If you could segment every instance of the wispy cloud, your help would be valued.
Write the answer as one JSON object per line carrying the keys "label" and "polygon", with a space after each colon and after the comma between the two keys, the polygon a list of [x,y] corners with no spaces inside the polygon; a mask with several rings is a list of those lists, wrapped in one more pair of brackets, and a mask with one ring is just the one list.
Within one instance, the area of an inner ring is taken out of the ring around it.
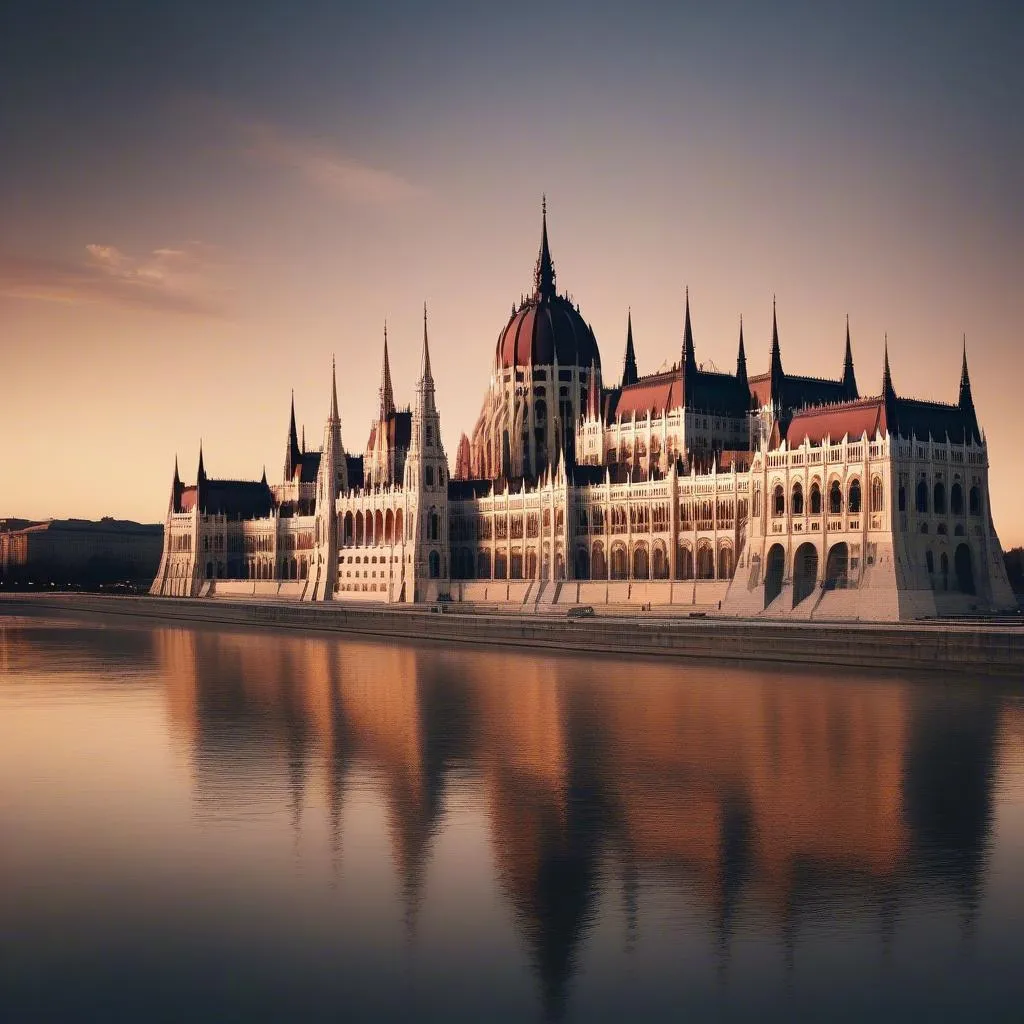
{"label": "wispy cloud", "polygon": [[224,293],[220,278],[222,268],[207,246],[193,241],[179,248],[160,248],[139,257],[128,255],[112,245],[86,244],[82,261],[74,262],[0,253],[0,296],[75,304],[96,303],[119,307],[204,316],[224,316]]}
{"label": "wispy cloud", "polygon": [[423,194],[423,189],[391,171],[366,165],[339,152],[324,144],[288,136],[275,126],[261,122],[242,124],[242,132],[247,141],[247,153],[252,158],[289,169],[307,183],[340,200],[357,204],[386,206],[407,202]]}

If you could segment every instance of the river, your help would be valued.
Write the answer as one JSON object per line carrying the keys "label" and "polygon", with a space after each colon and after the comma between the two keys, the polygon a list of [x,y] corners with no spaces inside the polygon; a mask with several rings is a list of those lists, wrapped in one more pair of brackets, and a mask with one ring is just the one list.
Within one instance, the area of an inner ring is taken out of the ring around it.
{"label": "river", "polygon": [[930,680],[832,670],[767,669],[373,642],[281,631],[169,628],[7,615],[0,618],[0,1000],[3,1020],[264,1021],[795,1020],[1018,1020],[1024,988],[1019,946],[1024,911],[1024,689],[977,679]]}

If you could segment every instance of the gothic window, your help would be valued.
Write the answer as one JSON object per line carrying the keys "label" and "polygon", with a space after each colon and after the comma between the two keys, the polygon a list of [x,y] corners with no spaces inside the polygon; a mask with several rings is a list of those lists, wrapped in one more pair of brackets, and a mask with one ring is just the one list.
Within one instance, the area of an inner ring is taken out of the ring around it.
{"label": "gothic window", "polygon": [[882,481],[880,477],[876,476],[872,478],[871,489],[871,512],[879,512],[883,511],[884,505],[884,493]]}
{"label": "gothic window", "polygon": [[822,510],[822,502],[820,486],[816,480],[812,484],[810,494],[810,511],[812,515],[820,515]]}
{"label": "gothic window", "polygon": [[693,578],[694,574],[693,552],[689,546],[680,544],[677,550],[676,578],[679,580],[689,580]]}
{"label": "gothic window", "polygon": [[852,514],[860,513],[861,509],[861,486],[859,480],[855,478],[849,485],[848,496],[848,512]]}
{"label": "gothic window", "polygon": [[940,481],[935,482],[933,494],[933,509],[936,515],[944,515],[946,511],[945,490],[944,484]]}
{"label": "gothic window", "polygon": [[598,541],[593,546],[591,565],[592,565],[592,575],[593,579],[607,579],[607,566],[602,542]]}
{"label": "gothic window", "polygon": [[425,482],[427,487],[432,487],[434,483],[434,474],[433,467],[427,466],[425,469]]}
{"label": "gothic window", "polygon": [[841,514],[842,510],[842,497],[841,488],[838,480],[833,480],[829,489],[829,513],[833,515]]}
{"label": "gothic window", "polygon": [[916,509],[918,513],[928,513],[928,489],[927,482],[923,479],[917,484],[916,495]]}
{"label": "gothic window", "polygon": [[950,489],[950,511],[953,515],[962,516],[964,511],[963,491],[959,482],[955,482]]}
{"label": "gothic window", "polygon": [[490,552],[486,550],[482,550],[478,552],[477,563],[477,576],[481,579],[491,579],[491,559]]}
{"label": "gothic window", "polygon": [[900,512],[906,512],[906,490],[904,485],[901,481],[898,491],[898,508]]}
{"label": "gothic window", "polygon": [[429,572],[430,578],[435,579],[439,578],[441,574],[440,569],[440,557],[438,551],[430,551],[428,559]]}
{"label": "gothic window", "polygon": [[980,515],[981,511],[981,498],[980,489],[977,485],[973,485],[969,492],[969,513],[974,516]]}
{"label": "gothic window", "polygon": [[776,484],[773,490],[773,508],[772,506],[773,516],[779,517],[785,515],[785,499],[784,490],[781,484]]}
{"label": "gothic window", "polygon": [[795,516],[799,516],[803,514],[803,492],[801,482],[796,482],[793,486],[791,500],[791,513]]}
{"label": "gothic window", "polygon": [[425,425],[425,442],[427,446],[432,445],[433,441],[433,434],[432,427],[429,423]]}
{"label": "gothic window", "polygon": [[650,571],[647,546],[643,542],[634,546],[633,559],[633,578],[643,580],[649,579]]}
{"label": "gothic window", "polygon": [[726,544],[722,544],[719,549],[718,566],[718,578],[722,580],[727,580],[731,579],[733,572],[733,555],[731,546]]}

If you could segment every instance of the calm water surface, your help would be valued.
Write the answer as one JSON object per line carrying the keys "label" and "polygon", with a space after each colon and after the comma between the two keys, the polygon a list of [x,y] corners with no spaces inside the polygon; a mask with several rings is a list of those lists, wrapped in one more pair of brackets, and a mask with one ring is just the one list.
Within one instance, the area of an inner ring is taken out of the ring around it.
{"label": "calm water surface", "polygon": [[0,1016],[3,1020],[292,1021],[739,1019],[780,1020],[1024,1020],[1024,690],[973,680],[935,683],[890,678],[375,644],[323,636],[162,628],[0,617]]}

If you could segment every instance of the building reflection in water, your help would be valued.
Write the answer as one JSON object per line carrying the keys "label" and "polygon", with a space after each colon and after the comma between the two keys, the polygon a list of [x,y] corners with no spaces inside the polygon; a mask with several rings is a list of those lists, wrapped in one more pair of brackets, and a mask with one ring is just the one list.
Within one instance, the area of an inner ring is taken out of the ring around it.
{"label": "building reflection in water", "polygon": [[742,906],[768,915],[793,957],[804,917],[875,909],[883,947],[898,927],[901,909],[916,899],[953,900],[968,928],[980,904],[991,823],[999,702],[960,688],[935,689],[890,680],[832,679],[814,675],[652,662],[644,664],[500,651],[455,651],[273,634],[165,630],[152,633],[153,656],[164,673],[171,717],[189,747],[198,804],[215,813],[266,798],[266,764],[278,765],[296,830],[301,827],[305,786],[320,772],[329,812],[332,856],[343,856],[342,804],[352,766],[371,765],[382,783],[393,859],[412,941],[432,838],[444,823],[446,787],[455,774],[473,780],[486,808],[497,875],[529,951],[548,1015],[560,1015],[583,938],[605,889],[620,893],[626,909],[626,950],[643,930],[637,891],[647,876],[695,895],[721,962],[726,965]]}

